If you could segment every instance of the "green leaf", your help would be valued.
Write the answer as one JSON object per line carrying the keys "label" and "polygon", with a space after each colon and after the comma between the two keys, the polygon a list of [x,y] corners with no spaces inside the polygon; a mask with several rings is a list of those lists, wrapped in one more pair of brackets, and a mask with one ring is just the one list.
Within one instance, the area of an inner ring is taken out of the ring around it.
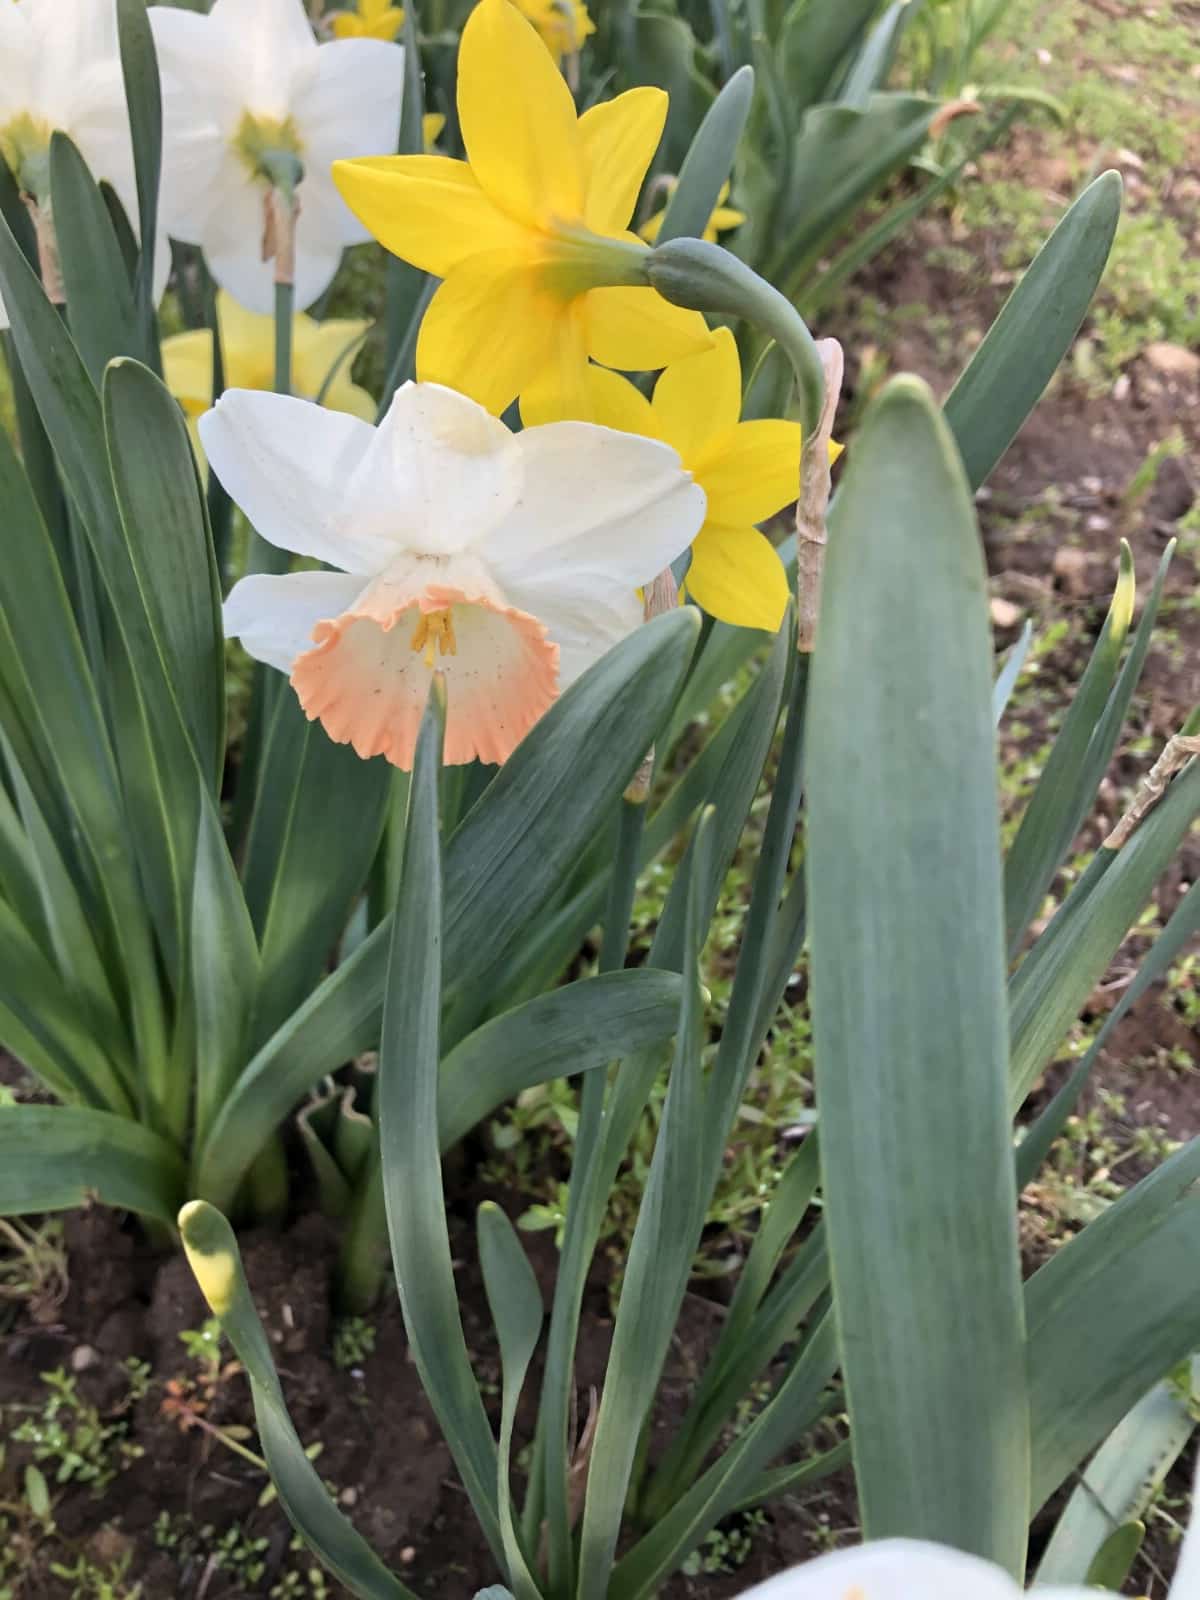
{"label": "green leaf", "polygon": [[578,1600],[601,1600],[606,1595],[641,1431],[648,1416],[684,1295],[708,1200],[696,1154],[702,1143],[704,1114],[701,1047],[703,1008],[699,961],[708,925],[708,885],[712,875],[713,813],[705,810],[697,824],[688,856],[687,910],[683,944],[683,998],[677,1042],[663,1114],[630,1248],[607,1366],[590,1461],[579,1551]]}
{"label": "green leaf", "polygon": [[1006,937],[1010,958],[1016,951],[1094,799],[1094,790],[1085,784],[1084,773],[1090,745],[1110,695],[1133,614],[1135,583],[1132,555],[1128,545],[1122,541],[1119,578],[1104,626],[1026,810],[1005,864]]}
{"label": "green leaf", "polygon": [[0,1107],[0,1216],[74,1209],[97,1201],[112,1208],[132,1210],[172,1227],[187,1175],[181,1156],[167,1141],[129,1118],[90,1108],[17,1104]]}
{"label": "green leaf", "polygon": [[905,25],[913,9],[909,0],[898,0],[889,6],[872,29],[852,65],[838,96],[839,103],[859,109],[866,107],[872,93],[883,88],[895,57]]}
{"label": "green leaf", "polygon": [[145,0],[117,0],[117,20],[125,98],[129,114],[138,204],[140,249],[135,285],[136,304],[143,332],[145,355],[156,370],[161,370],[153,289],[155,247],[158,240],[158,203],[162,161],[162,116],[161,93],[156,51]]}
{"label": "green leaf", "polygon": [[[520,745],[446,847],[446,972],[464,975],[464,1012],[485,1010],[485,975],[497,965],[507,945],[525,938],[616,801],[669,715],[696,638],[697,618],[692,608],[681,608],[644,625],[569,688]],[[242,1074],[205,1143],[197,1183],[203,1193],[227,1203],[255,1154],[289,1110],[325,1073],[378,1042],[389,923],[384,922],[263,1047]],[[473,1017],[458,1030],[464,1036]]]}
{"label": "green leaf", "polygon": [[500,1345],[502,1376],[502,1415],[498,1462],[498,1506],[508,1574],[515,1600],[540,1600],[540,1592],[521,1549],[513,1514],[509,1478],[512,1437],[516,1409],[529,1365],[540,1335],[544,1309],[537,1281],[527,1257],[507,1216],[491,1201],[479,1207],[477,1223],[480,1260],[488,1302]]}
{"label": "green leaf", "polygon": [[322,976],[376,856],[393,770],[383,761],[362,761],[349,746],[335,744],[320,726],[308,721],[292,693],[280,693],[264,755],[246,849],[245,892],[262,944],[262,984],[255,1015],[255,1043],[261,1043],[305,1001]]}
{"label": "green leaf", "polygon": [[1119,219],[1122,188],[1119,173],[1109,171],[1096,178],[1068,210],[1012,292],[1002,311],[957,381],[945,404],[946,419],[957,440],[971,488],[977,488],[986,480],[1040,398],[1079,329],[1104,270]]}
{"label": "green leaf", "polygon": [[1017,972],[1010,986],[1011,1069],[1011,1105],[1014,1112],[1024,1101],[1145,906],[1153,889],[1200,810],[1200,763],[1192,761],[1119,851],[1101,847]]}
{"label": "green leaf", "polygon": [[225,738],[224,655],[220,585],[208,524],[203,491],[181,409],[159,378],[138,361],[120,360],[109,366],[104,379],[104,412],[113,479],[131,561],[165,678],[173,690],[202,771],[215,795],[221,782]]}
{"label": "green leaf", "polygon": [[999,726],[1027,657],[1033,639],[1032,622],[1027,619],[1017,640],[1009,651],[993,686],[993,717],[995,725]]}
{"label": "green leaf", "polygon": [[451,1148],[500,1104],[535,1084],[600,1068],[635,1051],[667,1042],[676,1031],[683,986],[678,974],[643,967],[580,980],[534,998],[484,1024],[459,1043],[442,1061],[438,1088],[440,1144],[443,1150]]}
{"label": "green leaf", "polygon": [[666,207],[656,243],[683,236],[702,237],[723,187],[729,180],[738,144],[746,123],[754,93],[754,72],[750,66],[743,66],[729,79],[705,115],[679,172],[678,184]]}
{"label": "green leaf", "polygon": [[[1195,1396],[1200,1388],[1200,1357],[1186,1365],[1183,1385],[1174,1377],[1155,1385],[1131,1410],[1087,1464],[1056,1526],[1037,1569],[1037,1584],[1092,1584],[1119,1589],[1129,1570],[1113,1571],[1126,1554],[1135,1555],[1141,1540],[1132,1536],[1196,1429]],[[1098,1564],[1117,1581],[1094,1577]]]}
{"label": "green leaf", "polygon": [[383,1185],[392,1257],[411,1354],[483,1531],[497,1558],[503,1560],[504,1546],[498,1519],[496,1447],[471,1367],[460,1317],[442,1187],[437,1107],[443,947],[442,874],[439,843],[438,782],[444,713],[435,691],[424,714],[414,762],[402,866],[388,962],[379,1066],[378,1119]]}
{"label": "green leaf", "polygon": [[[955,1545],[1021,1573],[1026,1536],[1028,1443],[1013,1170],[1006,1095],[1008,1051],[986,577],[971,500],[952,439],[924,383],[899,378],[870,409],[831,518],[822,618],[823,649],[813,659],[808,708],[809,823],[806,856],[811,923],[814,1038],[829,1249],[864,1531],[869,1538],[905,1535]],[[879,538],[879,506],[888,506],[887,538]]]}
{"label": "green leaf", "polygon": [[94,384],[98,386],[105,367],[111,359],[136,353],[139,344],[132,288],[111,219],[99,189],[76,146],[64,132],[53,133],[50,148],[50,169],[55,228],[72,335]]}
{"label": "green leaf", "polygon": [[196,852],[189,935],[191,978],[189,997],[194,1029],[195,1137],[198,1142],[208,1130],[243,1061],[251,1014],[259,977],[259,951],[237,873],[230,855],[215,805],[206,804],[201,807]]}
{"label": "green leaf", "polygon": [[714,91],[696,67],[696,41],[689,27],[679,17],[647,12],[633,18],[633,48],[623,53],[624,77],[627,84],[649,84],[665,90],[668,96],[668,114],[659,159],[668,171],[679,171],[697,130],[712,101]]}
{"label": "green leaf", "polygon": [[1030,1280],[1026,1287],[1032,1454],[1032,1508],[1038,1510],[1144,1394],[1200,1345],[1200,1301],[1195,1288],[1200,1268],[1200,1138],[1171,1157],[1062,1248]]}
{"label": "green leaf", "polygon": [[779,43],[784,89],[797,114],[827,95],[832,79],[849,52],[859,44],[879,7],[880,0],[793,0],[783,22]]}
{"label": "green leaf", "polygon": [[178,1222],[190,1265],[201,1290],[248,1375],[262,1447],[281,1505],[297,1530],[332,1574],[359,1600],[416,1600],[416,1596],[388,1571],[334,1503],[302,1445],[287,1412],[266,1332],[256,1312],[232,1230],[220,1212],[200,1201],[192,1201],[179,1212]]}

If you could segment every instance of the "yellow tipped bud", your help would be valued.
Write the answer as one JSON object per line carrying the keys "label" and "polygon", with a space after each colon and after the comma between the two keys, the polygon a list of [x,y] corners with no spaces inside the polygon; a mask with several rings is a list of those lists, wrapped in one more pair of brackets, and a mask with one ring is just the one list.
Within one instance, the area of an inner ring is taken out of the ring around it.
{"label": "yellow tipped bud", "polygon": [[[219,1212],[203,1201],[193,1201],[186,1204],[178,1214],[178,1224],[191,1270],[212,1313],[219,1318],[224,1316],[231,1307],[238,1280],[237,1262],[229,1226]],[[224,1241],[227,1233],[230,1243]]]}

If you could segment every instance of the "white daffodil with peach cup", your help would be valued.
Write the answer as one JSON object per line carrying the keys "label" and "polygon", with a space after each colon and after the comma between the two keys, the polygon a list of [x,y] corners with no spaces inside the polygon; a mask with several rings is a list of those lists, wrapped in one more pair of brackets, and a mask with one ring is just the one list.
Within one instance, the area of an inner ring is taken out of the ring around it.
{"label": "white daffodil with peach cup", "polygon": [[705,497],[669,446],[588,424],[567,422],[512,433],[478,404],[437,384],[402,386],[379,427],[289,397],[230,390],[198,424],[209,465],[267,543],[338,569],[245,577],[236,585],[225,604],[225,628],[256,658],[287,673],[307,715],[364,758],[381,754],[398,767],[409,769],[433,671],[443,674],[448,692],[444,761],[502,763],[566,685],[642,622],[638,591],[685,551],[704,519]]}

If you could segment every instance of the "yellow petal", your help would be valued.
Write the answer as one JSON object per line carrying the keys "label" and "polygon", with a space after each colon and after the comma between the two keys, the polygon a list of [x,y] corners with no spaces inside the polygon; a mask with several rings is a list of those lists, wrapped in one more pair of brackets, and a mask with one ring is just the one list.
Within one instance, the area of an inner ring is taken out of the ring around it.
{"label": "yellow petal", "polygon": [[331,18],[331,30],[336,39],[345,39],[363,36],[366,31],[366,26],[360,17],[352,13],[338,12]]}
{"label": "yellow petal", "polygon": [[583,307],[577,299],[562,307],[554,335],[543,363],[521,386],[521,416],[525,425],[535,425],[539,421],[566,420],[590,420],[591,403],[587,380],[589,370],[584,339]]}
{"label": "yellow petal", "polygon": [[395,255],[436,276],[445,277],[462,261],[476,252],[515,248],[528,238],[527,232],[495,208],[482,189],[468,164],[442,156],[404,155],[337,161],[332,168],[335,183],[350,209],[383,245]]}
{"label": "yellow petal", "polygon": [[665,208],[651,215],[637,231],[640,238],[648,244],[656,244],[666,212]]}
{"label": "yellow petal", "polygon": [[732,207],[719,205],[713,212],[709,220],[709,226],[716,232],[728,231],[741,225],[746,219],[746,214]]}
{"label": "yellow petal", "polygon": [[189,416],[198,416],[212,405],[213,371],[212,333],[207,328],[176,334],[163,341],[161,349],[165,384]]}
{"label": "yellow petal", "polygon": [[660,376],[654,389],[653,405],[661,436],[673,444],[690,467],[711,440],[727,433],[739,423],[742,398],[740,361],[734,336],[726,327],[713,330],[710,347],[670,364]]}
{"label": "yellow petal", "polygon": [[585,173],[582,144],[572,96],[535,30],[507,0],[480,0],[463,28],[459,53],[457,98],[460,123],[470,165],[484,191],[502,212],[530,226],[545,226],[554,220],[577,221],[582,217]]}
{"label": "yellow petal", "polygon": [[445,128],[446,118],[444,114],[435,112],[424,114],[422,118],[422,131],[423,147],[426,154],[433,154],[438,139]]}
{"label": "yellow petal", "polygon": [[554,343],[570,313],[568,306],[540,291],[523,255],[493,250],[476,256],[458,266],[436,292],[423,319],[417,343],[417,378],[442,384],[469,395],[498,417],[522,389],[540,374],[552,357]]}
{"label": "yellow petal", "polygon": [[325,393],[323,404],[329,409],[349,414],[371,423],[375,422],[378,406],[370,393],[350,380],[344,368],[330,383]]}
{"label": "yellow petal", "polygon": [[614,372],[593,364],[586,367],[583,392],[575,410],[569,409],[562,394],[539,386],[522,392],[520,410],[523,424],[527,427],[562,420],[584,421],[626,432],[655,438],[659,436],[650,404],[633,383]]}
{"label": "yellow petal", "polygon": [[781,559],[767,538],[752,527],[729,527],[706,521],[692,546],[692,561],[686,577],[687,592],[711,616],[733,625],[775,631],[781,626],[790,589]]}
{"label": "yellow petal", "polygon": [[710,441],[700,456],[687,463],[708,495],[709,515],[724,525],[759,523],[795,501],[799,491],[802,436],[799,424],[780,420],[759,420],[740,423],[728,433]]}
{"label": "yellow petal", "polygon": [[588,351],[600,364],[626,371],[654,370],[711,345],[712,338],[701,314],[672,305],[650,287],[602,287],[586,294]]}
{"label": "yellow petal", "polygon": [[639,87],[593,106],[579,120],[588,174],[584,218],[589,229],[608,234],[628,228],[641,186],[661,138],[668,108],[668,95],[656,87]]}
{"label": "yellow petal", "polygon": [[[357,319],[329,319],[320,323],[306,316],[295,318],[293,340],[293,386],[297,393],[316,398],[336,367],[336,375],[330,382],[330,394],[339,383],[347,384],[359,344],[370,326],[369,321]],[[326,398],[332,409],[350,410],[358,416],[361,410],[337,404]]]}

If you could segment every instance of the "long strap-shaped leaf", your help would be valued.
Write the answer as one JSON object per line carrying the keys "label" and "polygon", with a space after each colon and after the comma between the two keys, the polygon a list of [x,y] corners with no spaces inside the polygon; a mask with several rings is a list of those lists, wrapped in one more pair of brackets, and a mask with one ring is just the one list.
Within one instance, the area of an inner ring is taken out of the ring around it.
{"label": "long strap-shaped leaf", "polygon": [[415,756],[399,890],[392,923],[379,1062],[378,1119],[384,1195],[394,1269],[412,1356],[484,1533],[499,1563],[506,1557],[498,1518],[496,1446],[470,1363],[459,1311],[442,1185],[437,1110],[443,950],[443,902],[438,797],[443,708],[436,688],[423,718]]}
{"label": "long strap-shaped leaf", "polygon": [[359,1600],[417,1600],[415,1594],[389,1572],[337,1507],[304,1450],[288,1414],[272,1358],[269,1341],[254,1306],[233,1232],[223,1215],[204,1202],[194,1201],[182,1208],[178,1220],[189,1263],[209,1307],[218,1318],[248,1375],[264,1455],[282,1505],[294,1526],[330,1571]]}
{"label": "long strap-shaped leaf", "polygon": [[1001,313],[957,381],[945,404],[945,417],[958,442],[969,482],[974,489],[985,481],[1040,398],[1079,329],[1106,265],[1120,214],[1122,187],[1119,174],[1109,170],[1093,181],[1068,210],[1012,292]]}
{"label": "long strap-shaped leaf", "polygon": [[949,432],[923,383],[900,378],[870,410],[832,517],[822,616],[823,648],[813,660],[808,707],[809,881],[815,1050],[829,1249],[864,1529],[869,1537],[904,1535],[950,1543],[1022,1572],[1027,1522],[1028,1434],[1013,1173],[1007,1104],[1007,1027],[986,579],[970,494]]}
{"label": "long strap-shaped leaf", "polygon": [[0,1216],[73,1209],[96,1200],[113,1208],[132,1210],[172,1226],[185,1183],[185,1166],[177,1151],[154,1132],[127,1117],[82,1107],[57,1107],[21,1104],[0,1108]]}

